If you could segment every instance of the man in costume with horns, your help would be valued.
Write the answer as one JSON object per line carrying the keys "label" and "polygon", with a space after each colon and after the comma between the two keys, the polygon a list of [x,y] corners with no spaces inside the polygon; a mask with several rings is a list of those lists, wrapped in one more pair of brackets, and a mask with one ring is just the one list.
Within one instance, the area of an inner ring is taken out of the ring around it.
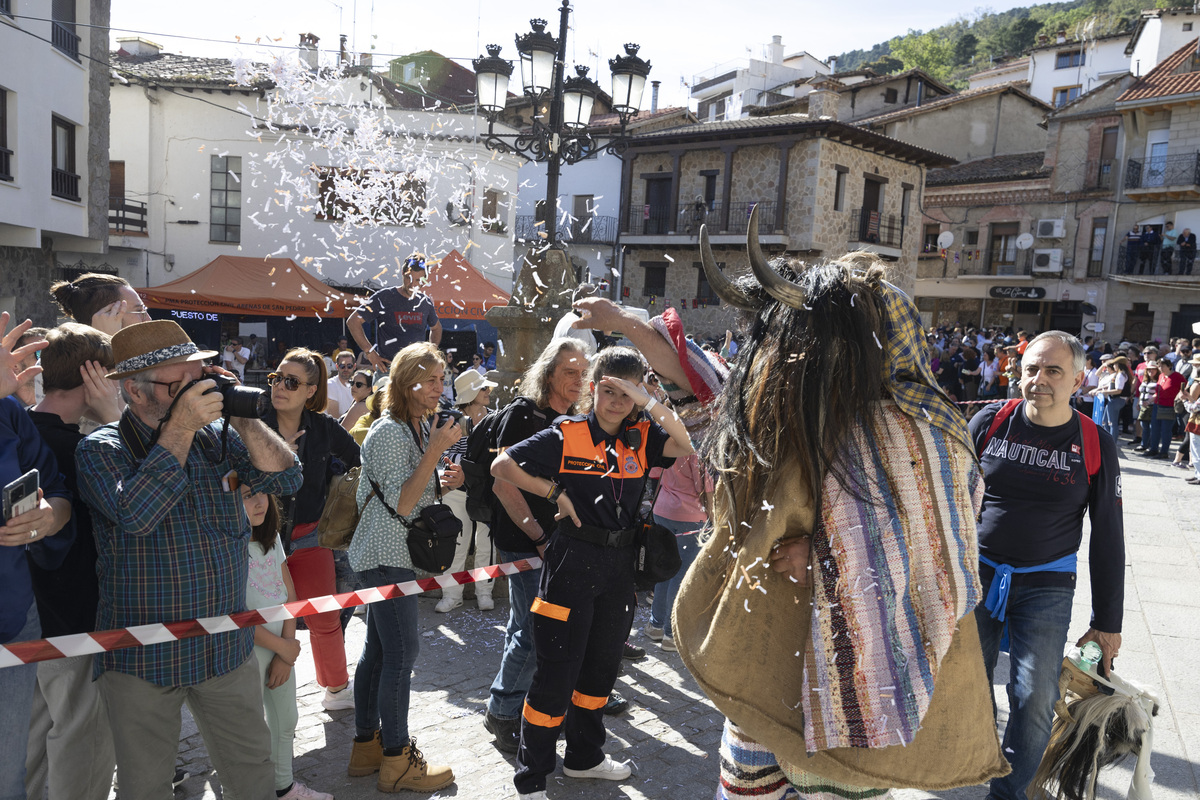
{"label": "man in costume with horns", "polygon": [[750,218],[747,249],[756,282],[733,283],[716,266],[703,228],[700,247],[709,283],[722,299],[748,313],[746,343],[717,403],[703,451],[718,475],[712,532],[680,590],[672,618],[677,646],[686,665],[727,720],[721,748],[720,798],[873,797],[897,786],[935,790],[980,783],[1008,771],[992,723],[992,704],[971,612],[980,599],[974,519],[981,500],[981,479],[966,426],[929,372],[918,314],[910,298],[883,280],[883,265],[872,256],[858,255],[809,267],[781,259],[769,265],[758,246],[756,211]]}

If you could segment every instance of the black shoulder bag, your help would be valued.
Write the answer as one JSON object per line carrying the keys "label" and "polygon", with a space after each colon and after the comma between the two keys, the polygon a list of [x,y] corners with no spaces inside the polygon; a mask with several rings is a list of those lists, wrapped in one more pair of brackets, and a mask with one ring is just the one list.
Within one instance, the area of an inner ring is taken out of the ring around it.
{"label": "black shoulder bag", "polygon": [[[441,502],[440,481],[434,473],[436,502],[420,510],[416,521],[409,522],[386,503],[382,489],[365,471],[365,464],[362,474],[367,476],[373,489],[373,496],[377,496],[384,507],[393,518],[401,522],[408,529],[407,544],[411,560],[415,568],[430,574],[443,574],[453,562],[458,538],[462,532],[462,523],[448,506]],[[410,421],[409,428],[420,453],[425,453],[418,436]]]}

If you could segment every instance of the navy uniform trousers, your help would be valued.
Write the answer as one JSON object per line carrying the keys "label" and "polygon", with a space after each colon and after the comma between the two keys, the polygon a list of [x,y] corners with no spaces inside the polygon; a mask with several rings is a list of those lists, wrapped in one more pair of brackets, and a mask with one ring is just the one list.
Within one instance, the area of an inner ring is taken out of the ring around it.
{"label": "navy uniform trousers", "polygon": [[532,606],[534,647],[537,661],[532,685],[526,696],[514,784],[520,794],[545,790],[547,776],[555,770],[558,730],[565,725],[566,748],[563,766],[573,769],[590,769],[605,759],[602,747],[606,740],[602,711],[614,686],[635,611],[634,545],[612,548],[577,540],[558,530],[546,548],[539,593]]}

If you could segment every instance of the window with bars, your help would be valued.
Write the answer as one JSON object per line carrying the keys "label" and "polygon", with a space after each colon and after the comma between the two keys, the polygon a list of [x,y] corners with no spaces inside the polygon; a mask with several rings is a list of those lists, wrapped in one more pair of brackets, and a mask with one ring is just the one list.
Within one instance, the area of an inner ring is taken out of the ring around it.
{"label": "window with bars", "polygon": [[215,156],[211,157],[210,202],[210,242],[239,243],[241,226],[241,158],[234,156]]}
{"label": "window with bars", "polygon": [[12,166],[12,151],[9,147],[8,128],[8,92],[0,88],[0,180],[13,181]]}
{"label": "window with bars", "polygon": [[324,168],[317,171],[318,185],[317,193],[318,203],[317,219],[368,224],[424,227],[426,219],[426,183],[409,173],[367,170]]}
{"label": "window with bars", "polygon": [[52,120],[52,162],[51,187],[53,196],[74,201],[80,200],[79,187],[79,176],[76,171],[76,126],[67,121],[55,116]]}
{"label": "window with bars", "polygon": [[489,188],[484,191],[481,207],[481,223],[485,231],[496,234],[503,234],[507,232],[507,227],[503,215],[507,205],[507,193],[493,188]]}
{"label": "window with bars", "polygon": [[642,295],[648,297],[660,297],[666,295],[666,271],[668,266],[666,262],[642,262],[641,265],[644,271],[644,281]]}
{"label": "window with bars", "polygon": [[1091,244],[1087,272],[1088,277],[1098,277],[1102,275],[1103,269],[1103,261],[1108,225],[1108,217],[1098,217],[1093,219]]}

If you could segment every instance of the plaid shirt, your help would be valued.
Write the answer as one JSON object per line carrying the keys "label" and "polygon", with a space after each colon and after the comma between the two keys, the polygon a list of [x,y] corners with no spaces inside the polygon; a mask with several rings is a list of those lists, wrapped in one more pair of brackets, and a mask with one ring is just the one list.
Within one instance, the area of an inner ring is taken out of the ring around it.
{"label": "plaid shirt", "polygon": [[[227,459],[215,464],[208,458],[220,456],[220,426],[215,423],[197,433],[184,466],[160,444],[151,448],[146,460],[139,462],[123,442],[117,424],[101,427],[81,443],[76,452],[79,488],[83,500],[91,507],[97,544],[100,591],[97,630],[188,620],[245,611],[250,527],[238,492],[224,491],[221,478],[232,469],[257,492],[286,495],[299,490],[302,472],[298,462],[284,472],[266,473],[253,467],[246,447],[235,431],[229,430]],[[130,674],[160,686],[189,686],[226,674],[241,665],[253,651],[253,628],[106,652],[96,658],[96,676],[107,670]],[[134,414],[126,413],[145,442],[154,432]]]}

